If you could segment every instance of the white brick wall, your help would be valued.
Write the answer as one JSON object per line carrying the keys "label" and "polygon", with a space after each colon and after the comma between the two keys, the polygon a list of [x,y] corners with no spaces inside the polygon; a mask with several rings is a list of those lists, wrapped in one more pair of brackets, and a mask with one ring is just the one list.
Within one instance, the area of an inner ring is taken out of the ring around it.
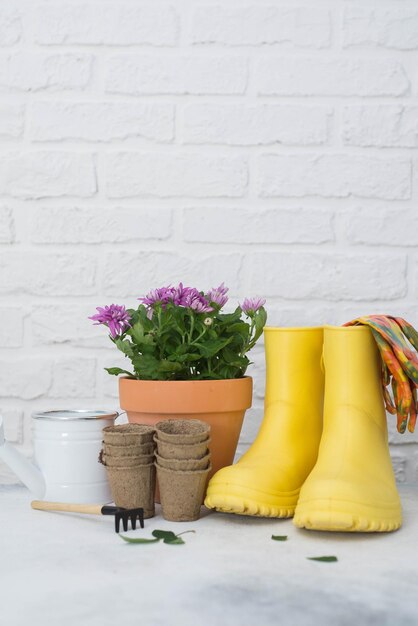
{"label": "white brick wall", "polygon": [[[415,0],[262,0],[102,0],[9,0],[0,6],[0,408],[5,416],[7,437],[31,454],[30,412],[39,408],[117,406],[117,383],[102,368],[124,362],[87,318],[97,306],[116,301],[134,306],[136,298],[151,287],[178,280],[208,288],[225,280],[235,298],[256,294],[267,296],[270,325],[340,324],[360,314],[377,312],[401,314],[418,326],[418,209],[418,8]],[[398,436],[390,416],[390,438],[398,480],[418,481],[418,434]],[[261,418],[264,378],[262,345],[254,351],[255,400],[247,417],[240,446],[242,452],[255,435]],[[0,466],[0,482],[15,480],[4,466]]]}

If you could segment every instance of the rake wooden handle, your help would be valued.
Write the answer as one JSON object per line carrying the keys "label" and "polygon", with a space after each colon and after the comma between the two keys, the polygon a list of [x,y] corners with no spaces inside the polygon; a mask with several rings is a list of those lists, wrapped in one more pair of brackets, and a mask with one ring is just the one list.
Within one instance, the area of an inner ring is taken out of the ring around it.
{"label": "rake wooden handle", "polygon": [[35,500],[31,502],[31,506],[33,509],[47,511],[54,511],[73,512],[89,514],[102,515],[102,504],[94,505],[80,504],[64,503],[52,502]]}

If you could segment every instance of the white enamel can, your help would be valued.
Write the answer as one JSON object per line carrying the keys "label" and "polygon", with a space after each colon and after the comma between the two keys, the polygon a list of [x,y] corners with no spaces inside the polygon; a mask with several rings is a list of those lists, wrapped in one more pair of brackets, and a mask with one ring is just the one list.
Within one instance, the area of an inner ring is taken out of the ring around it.
{"label": "white enamel can", "polygon": [[112,499],[105,468],[98,460],[102,444],[102,429],[113,424],[119,413],[93,410],[61,410],[35,413],[32,415],[34,422],[34,445],[35,461],[45,481],[45,493],[43,500],[68,503],[111,503]]}

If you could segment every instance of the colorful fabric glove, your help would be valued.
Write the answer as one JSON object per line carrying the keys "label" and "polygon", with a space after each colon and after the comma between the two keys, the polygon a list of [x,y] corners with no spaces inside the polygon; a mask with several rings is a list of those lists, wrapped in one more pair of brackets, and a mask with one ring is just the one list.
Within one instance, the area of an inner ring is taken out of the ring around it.
{"label": "colorful fabric glove", "polygon": [[[397,317],[381,315],[362,316],[343,325],[345,326],[358,325],[366,325],[371,329],[382,359],[382,382],[383,392],[386,408],[391,414],[397,414],[397,428],[400,433],[404,433],[407,427],[410,432],[414,432],[417,416],[418,358],[416,353],[412,350],[411,346],[418,352],[418,332],[406,320]],[[388,389],[390,384],[392,389],[393,400]]]}

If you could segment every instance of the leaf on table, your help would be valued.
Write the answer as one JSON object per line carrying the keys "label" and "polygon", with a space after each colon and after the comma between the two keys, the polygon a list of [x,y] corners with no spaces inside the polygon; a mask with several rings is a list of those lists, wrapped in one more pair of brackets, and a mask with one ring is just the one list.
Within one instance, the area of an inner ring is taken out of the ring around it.
{"label": "leaf on table", "polygon": [[279,541],[287,541],[288,537],[289,536],[279,535],[272,535],[271,538],[272,540]]}
{"label": "leaf on table", "polygon": [[142,544],[157,543],[161,539],[157,538],[152,539],[142,538],[133,538],[125,536],[119,533],[119,537],[125,541],[129,543]]}
{"label": "leaf on table", "polygon": [[174,532],[170,531],[158,530],[154,530],[152,533],[153,536],[159,539],[163,539],[164,541],[169,543],[174,541],[177,539],[177,535]]}
{"label": "leaf on table", "polygon": [[338,561],[338,558],[335,556],[320,556],[318,557],[307,557],[308,560],[310,560],[322,562],[334,562]]}

